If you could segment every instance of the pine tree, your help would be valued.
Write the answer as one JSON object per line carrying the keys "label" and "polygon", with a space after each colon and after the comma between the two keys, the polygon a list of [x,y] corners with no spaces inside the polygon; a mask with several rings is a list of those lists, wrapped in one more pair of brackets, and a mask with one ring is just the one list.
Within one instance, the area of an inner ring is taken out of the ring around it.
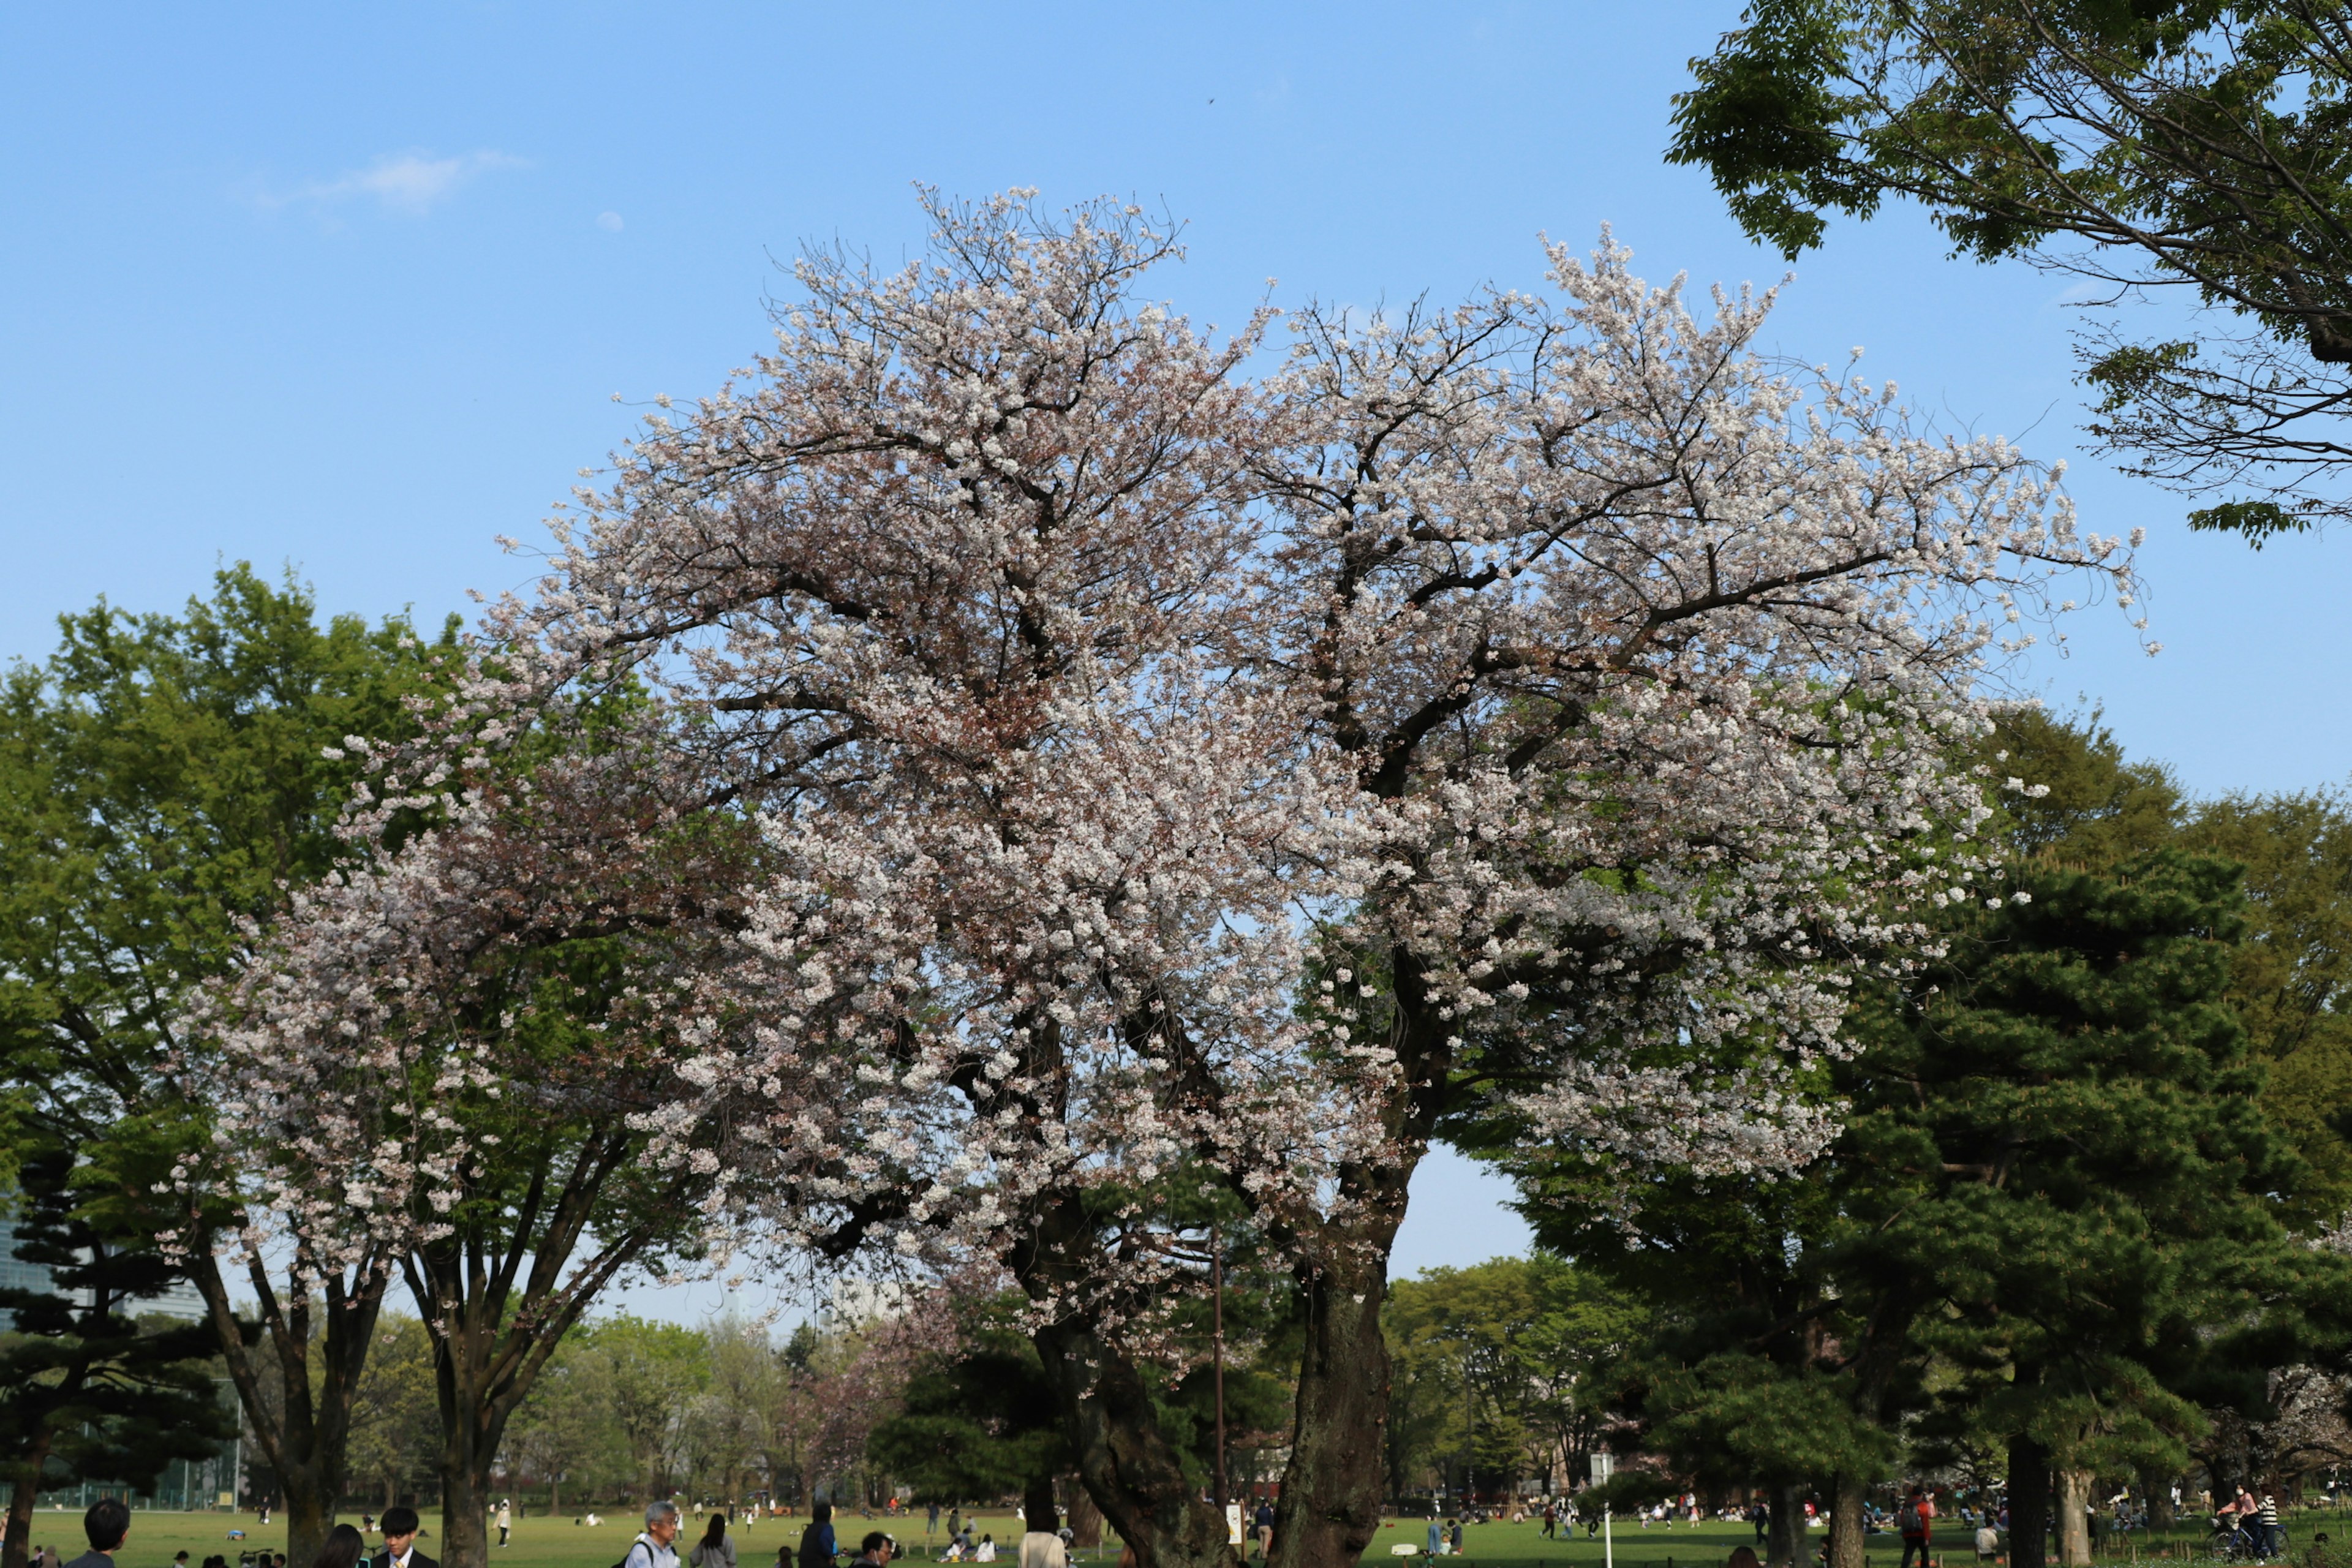
{"label": "pine tree", "polygon": [[15,1257],[49,1271],[53,1289],[0,1289],[0,1309],[13,1315],[14,1329],[0,1341],[0,1471],[12,1488],[4,1539],[5,1568],[22,1568],[27,1558],[30,1520],[37,1491],[89,1481],[148,1488],[171,1460],[207,1458],[234,1431],[203,1362],[215,1349],[210,1326],[197,1322],[151,1330],[135,1321],[136,1307],[177,1278],[155,1252],[121,1248],[84,1217],[73,1183],[75,1161],[70,1150],[53,1144],[31,1153],[20,1166]]}
{"label": "pine tree", "polygon": [[1827,1248],[1841,1287],[1904,1314],[1921,1347],[1963,1376],[1944,1378],[1928,1429],[1978,1425],[2006,1441],[2015,1568],[2042,1568],[2053,1468],[2073,1477],[2062,1543],[2070,1563],[2088,1559],[2079,1516],[2090,1469],[2180,1460],[2203,1404],[2260,1407],[2262,1375],[2308,1327],[2308,1313],[2341,1292],[2338,1265],[2292,1242],[2280,1217],[2296,1162],[2256,1107],[2261,1079],[2226,994],[2244,904],[2235,866],[2162,849],[2101,870],[2023,861],[2000,898],[1954,921],[1947,956],[1859,1006],[1853,1026],[1866,1048],[1839,1077],[1853,1108],[1827,1175],[1842,1194],[1842,1233]]}

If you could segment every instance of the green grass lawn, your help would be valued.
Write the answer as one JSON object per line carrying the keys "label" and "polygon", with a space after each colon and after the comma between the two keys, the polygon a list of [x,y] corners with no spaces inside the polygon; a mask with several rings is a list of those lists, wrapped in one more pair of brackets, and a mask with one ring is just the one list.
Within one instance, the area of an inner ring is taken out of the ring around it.
{"label": "green grass lawn", "polygon": [[[116,1558],[121,1568],[170,1568],[173,1552],[185,1548],[195,1563],[210,1553],[225,1553],[234,1568],[240,1550],[284,1550],[283,1516],[263,1530],[250,1514],[142,1511],[134,1513],[130,1542]],[[578,1527],[568,1518],[527,1517],[518,1520],[511,1546],[492,1552],[494,1568],[614,1568],[639,1528],[637,1514],[607,1512],[601,1527]],[[1613,1531],[1614,1563],[1622,1568],[1720,1568],[1734,1547],[1754,1540],[1746,1523],[1638,1527],[1621,1521]],[[1573,1539],[1544,1540],[1538,1523],[1472,1525],[1465,1530],[1463,1568],[1507,1563],[1518,1568],[1601,1568],[1601,1543],[1577,1530]],[[925,1513],[868,1519],[852,1510],[835,1518],[837,1535],[850,1547],[867,1531],[877,1528],[895,1535],[917,1563],[929,1559],[944,1537],[927,1542]],[[805,1518],[786,1517],[733,1528],[740,1568],[773,1568],[777,1550],[796,1545]],[[34,1516],[33,1542],[55,1545],[69,1559],[82,1551],[79,1513],[46,1510]],[[1394,1560],[1391,1546],[1424,1541],[1426,1521],[1397,1519],[1385,1525],[1365,1553],[1366,1567]],[[2329,1513],[2297,1515],[2289,1524],[2289,1553],[2299,1557],[2316,1531],[2352,1541],[2352,1524]],[[1955,1521],[1939,1521],[1936,1545],[1943,1568],[1974,1568],[1969,1532]],[[982,1516],[976,1528],[1007,1548],[1019,1540],[1020,1521],[1007,1514]],[[1895,1568],[1901,1550],[1894,1536],[1872,1535],[1868,1551],[1869,1568]],[[2103,1544],[2101,1559],[2126,1562],[2152,1555],[2146,1536]],[[420,1548],[437,1557],[438,1516],[428,1511]],[[1116,1542],[1098,1552],[1077,1553],[1081,1563],[1116,1563]],[[2202,1531],[2183,1527],[2169,1538],[2174,1546],[2201,1544]],[[682,1548],[698,1536],[704,1521],[697,1515],[679,1540]],[[227,1540],[231,1529],[244,1530],[246,1541]]]}

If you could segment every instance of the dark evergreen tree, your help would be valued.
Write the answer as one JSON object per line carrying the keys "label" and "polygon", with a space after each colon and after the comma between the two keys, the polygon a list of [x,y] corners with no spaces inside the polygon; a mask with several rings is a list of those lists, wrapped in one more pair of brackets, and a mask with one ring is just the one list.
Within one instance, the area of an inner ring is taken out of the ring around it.
{"label": "dark evergreen tree", "polygon": [[[1792,1180],[1705,1181],[1662,1173],[1631,1193],[1595,1191],[1572,1154],[1514,1159],[1539,1237],[1657,1305],[1663,1325],[1626,1404],[1652,1447],[1691,1475],[1782,1490],[1809,1484],[1834,1495],[1832,1563],[1859,1568],[1863,1489],[1893,1473],[1901,1435],[1927,1463],[2006,1451],[2020,1568],[2041,1568],[2054,1483],[2067,1492],[2066,1558],[2083,1562],[2089,1470],[2175,1469],[2210,1407],[2262,1410],[2265,1371],[2342,1342],[2343,1264],[2288,1235],[2303,1176],[2298,1160],[2258,1108],[2263,1076],[2229,996],[2247,906],[2234,865],[2157,847],[2179,833],[2183,803],[2161,770],[2125,764],[2106,736],[2022,715],[1995,740],[2000,769],[2052,783],[2047,795],[2010,798],[1995,841],[2011,854],[2007,873],[1939,917],[1942,954],[1905,979],[1865,989],[1850,1027],[1861,1051],[1822,1086],[1847,1105],[1846,1129],[1823,1159]],[[1639,1209],[1632,1229],[1616,1223],[1629,1196]],[[1772,1542],[1779,1562],[1800,1549],[1791,1536]]]}
{"label": "dark evergreen tree", "polygon": [[2244,905],[2235,866],[2162,849],[2099,871],[2024,861],[2000,892],[1950,921],[1947,956],[1860,1004],[1853,1027],[1866,1048],[1837,1076],[1853,1108],[1825,1173],[1842,1200],[1825,1265],[1854,1299],[1909,1305],[1910,1331],[1947,1367],[1927,1430],[1980,1426],[2006,1440],[2015,1568],[2042,1568],[2053,1471],[2075,1475],[2062,1544],[2070,1562],[2087,1557],[2080,1513],[2089,1469],[2179,1460],[2202,1404],[2261,1407],[2263,1369],[2287,1361],[2341,1299],[2340,1265],[2293,1242],[2280,1218],[2296,1162],[2256,1107],[2261,1078],[2226,994]]}
{"label": "dark evergreen tree", "polygon": [[135,1318],[140,1303],[162,1291],[177,1275],[154,1251],[123,1247],[86,1219],[73,1184],[76,1162],[70,1150],[54,1144],[31,1152],[21,1163],[15,1224],[16,1258],[48,1270],[53,1289],[0,1289],[0,1309],[13,1319],[12,1331],[0,1339],[0,1465],[11,1489],[5,1539],[5,1568],[20,1568],[27,1561],[30,1519],[37,1491],[87,1481],[149,1488],[171,1460],[207,1458],[235,1430],[204,1361],[215,1349],[211,1328],[203,1322],[144,1328]]}

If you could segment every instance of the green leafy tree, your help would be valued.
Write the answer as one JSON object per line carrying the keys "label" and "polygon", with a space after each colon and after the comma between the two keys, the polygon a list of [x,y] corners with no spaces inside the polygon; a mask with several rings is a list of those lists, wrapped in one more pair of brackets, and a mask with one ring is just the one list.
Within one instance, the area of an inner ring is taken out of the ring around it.
{"label": "green leafy tree", "polygon": [[36,1494],[45,1489],[94,1482],[147,1487],[173,1459],[206,1459],[232,1432],[204,1360],[215,1347],[207,1326],[180,1323],[149,1331],[135,1318],[138,1304],[170,1284],[173,1273],[152,1249],[124,1248],[80,1215],[71,1150],[54,1144],[23,1157],[15,1223],[16,1258],[48,1269],[51,1289],[0,1289],[0,1308],[13,1318],[12,1330],[0,1339],[0,1427],[8,1458],[0,1467],[11,1488],[1,1563],[25,1568]]}
{"label": "green leafy tree", "polygon": [[954,1349],[927,1358],[907,1383],[901,1409],[877,1424],[867,1438],[866,1456],[883,1471],[911,1485],[917,1503],[967,1504],[1031,1491],[1072,1470],[1072,1460],[1055,1390],[1032,1340],[1018,1329],[1004,1302],[993,1301],[969,1314]]}
{"label": "green leafy tree", "polygon": [[[1846,1105],[1843,1133],[1796,1180],[1721,1182],[1662,1173],[1635,1191],[1637,1229],[1610,1224],[1591,1174],[1570,1158],[1517,1161],[1539,1237],[1657,1305],[1660,1324],[1627,1405],[1654,1448],[1707,1479],[1832,1491],[1832,1563],[1859,1565],[1861,1496],[1906,1452],[1924,1464],[2008,1471],[2019,1563],[2039,1568],[2056,1468],[2068,1560],[2085,1559],[2089,1473],[2176,1468],[2211,1411],[2262,1411],[2266,1372],[2341,1341],[2344,1281],[2339,1263],[2293,1240],[2289,1226],[2314,1212],[2310,1171],[2268,1117],[2262,1058],[2232,1005],[2287,972],[2305,941],[2323,970],[2330,957],[2325,811],[2309,803],[2189,803],[2161,769],[2129,762],[2100,726],[2063,724],[2032,710],[2008,714],[1987,749],[2002,805],[1990,832],[2009,866],[1941,918],[1942,955],[1905,980],[1867,987],[1848,1027],[1861,1049],[1821,1087]],[[2176,847],[2252,835],[2265,846],[2280,896],[2251,905],[2255,932],[2274,950],[2246,953],[2250,908],[2234,865]],[[2329,985],[2281,1014],[2327,1016]],[[1787,1561],[1799,1543],[1776,1538],[1774,1558]]]}
{"label": "green leafy tree", "polygon": [[688,1405],[709,1387],[711,1373],[709,1340],[695,1330],[623,1313],[594,1321],[585,1335],[589,1351],[602,1363],[601,1374],[609,1400],[608,1414],[628,1451],[632,1489],[641,1501],[667,1496],[685,1467],[684,1417]]}
{"label": "green leafy tree", "polygon": [[[632,1468],[614,1417],[614,1382],[610,1351],[596,1344],[593,1330],[570,1336],[558,1347],[509,1425],[508,1441],[514,1464],[548,1485],[550,1517],[561,1516],[565,1487],[583,1497],[603,1479],[629,1477]],[[430,1363],[423,1368],[422,1388],[430,1394]]]}
{"label": "green leafy tree", "polygon": [[2251,541],[2348,514],[2340,484],[2352,456],[2342,424],[2352,338],[2352,10],[2333,0],[1755,0],[1676,100],[1672,160],[1706,166],[1746,231],[1791,255],[1821,242],[1831,212],[1868,216],[1890,195],[1919,200],[1960,253],[1988,259],[2016,256],[2083,274],[2115,293],[2169,285],[2187,289],[2213,312],[2181,339],[2138,343],[2100,331],[2086,343],[2087,378],[2101,399],[2093,430],[2133,471],[2214,500],[2191,515],[2191,526],[2238,531]]}
{"label": "green leafy tree", "polygon": [[[1656,1172],[1640,1184],[1635,1223],[1625,1226],[1623,1194],[1601,1191],[1604,1179],[1572,1157],[1537,1155],[1516,1162],[1538,1242],[1575,1254],[1580,1269],[1641,1307],[1633,1321],[1646,1332],[1620,1353],[1609,1388],[1642,1431],[1642,1447],[1664,1458],[1675,1472],[1710,1486],[1762,1486],[1772,1494],[1773,1527],[1766,1556],[1775,1565],[1802,1561],[1801,1498],[1815,1487],[1840,1500],[1832,1520],[1832,1563],[1853,1568],[1860,1563],[1859,1500],[1865,1487],[1891,1468],[1897,1448],[1893,1426],[1916,1384],[1921,1355],[1906,1338],[1906,1322],[1832,1271],[1823,1244],[1843,1226],[1834,1165],[1825,1162],[1793,1180],[1697,1177],[1680,1172]],[[1657,1489],[1656,1479],[1628,1468],[1610,1489],[1613,1500],[1637,1502]]]}
{"label": "green leafy tree", "polygon": [[1448,1472],[1482,1489],[1531,1476],[1548,1479],[1580,1468],[1606,1424],[1626,1357],[1647,1335],[1648,1309],[1605,1277],[1549,1253],[1498,1258],[1471,1268],[1431,1269],[1392,1285],[1385,1321],[1396,1369],[1390,1433],[1391,1489],[1401,1495]]}
{"label": "green leafy tree", "polygon": [[377,1319],[373,1344],[363,1363],[354,1395],[346,1453],[347,1474],[354,1488],[362,1485],[380,1491],[382,1505],[388,1507],[417,1490],[432,1476],[438,1451],[438,1413],[435,1398],[432,1345],[425,1324],[412,1314],[387,1311]]}
{"label": "green leafy tree", "polygon": [[404,618],[319,620],[310,591],[290,580],[273,585],[242,563],[216,574],[214,594],[175,616],[131,614],[104,604],[61,619],[61,646],[46,662],[12,666],[0,688],[0,1102],[27,1136],[68,1143],[86,1163],[77,1186],[90,1221],[116,1245],[173,1234],[182,1242],[264,1460],[285,1483],[291,1555],[305,1562],[320,1547],[343,1481],[350,1408],[388,1274],[379,1258],[333,1274],[298,1264],[291,1280],[251,1258],[234,1271],[254,1304],[245,1323],[208,1235],[220,1212],[159,1213],[152,1192],[180,1151],[200,1145],[205,1131],[167,1065],[194,1044],[180,1035],[181,1006],[191,989],[231,967],[247,944],[246,922],[267,921],[290,887],[317,879],[344,853],[333,827],[355,764],[327,754],[348,736],[394,737],[409,728],[406,700],[430,689],[455,627],[427,647]]}

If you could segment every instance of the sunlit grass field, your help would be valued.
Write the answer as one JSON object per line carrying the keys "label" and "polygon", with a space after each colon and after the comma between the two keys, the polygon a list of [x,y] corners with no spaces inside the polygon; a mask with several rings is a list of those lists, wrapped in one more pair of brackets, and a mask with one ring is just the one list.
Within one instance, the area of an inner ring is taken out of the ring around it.
{"label": "sunlit grass field", "polygon": [[[263,1529],[250,1514],[143,1511],[135,1512],[129,1543],[115,1558],[119,1568],[171,1568],[174,1552],[185,1549],[195,1565],[209,1554],[223,1553],[236,1568],[240,1552],[285,1549],[282,1516]],[[614,1568],[640,1527],[637,1513],[606,1512],[597,1528],[533,1515],[518,1519],[511,1546],[492,1550],[493,1568]],[[1612,1531],[1616,1568],[1721,1568],[1734,1547],[1754,1541],[1752,1528],[1741,1523],[1641,1527],[1621,1520]],[[1471,1525],[1465,1531],[1462,1568],[1496,1564],[1520,1568],[1601,1568],[1602,1544],[1578,1529],[1571,1539],[1545,1540],[1533,1522]],[[867,1518],[850,1509],[835,1518],[841,1543],[852,1548],[868,1529],[892,1533],[915,1563],[928,1560],[944,1546],[944,1531],[928,1537],[926,1512]],[[740,1568],[774,1568],[778,1552],[796,1547],[805,1517],[784,1517],[732,1526]],[[84,1550],[79,1512],[44,1510],[34,1515],[33,1542],[53,1545],[68,1560]],[[2296,1514],[2289,1524],[2289,1556],[2300,1558],[2315,1532],[2329,1532],[2340,1542],[2352,1539],[2352,1524],[2334,1513]],[[1389,1521],[1365,1553],[1366,1567],[1395,1560],[1392,1546],[1423,1542],[1427,1521],[1416,1518]],[[1941,1521],[1935,1542],[1940,1568],[1974,1568],[1969,1532],[1955,1521]],[[981,1516],[975,1528],[1005,1548],[998,1560],[1011,1568],[1022,1525],[1008,1513]],[[2168,1544],[2139,1536],[2102,1542],[2100,1559],[2122,1563],[2150,1557]],[[1896,1568],[1901,1548],[1894,1536],[1869,1537],[1868,1568]],[[2172,1552],[2201,1546],[2202,1531],[2185,1525],[2168,1537]],[[438,1516],[427,1510],[420,1550],[437,1557]],[[1099,1551],[1077,1553],[1080,1563],[1116,1563],[1115,1539]],[[682,1550],[700,1536],[705,1520],[691,1516],[677,1543]],[[247,1540],[228,1540],[231,1529],[245,1531]]]}

